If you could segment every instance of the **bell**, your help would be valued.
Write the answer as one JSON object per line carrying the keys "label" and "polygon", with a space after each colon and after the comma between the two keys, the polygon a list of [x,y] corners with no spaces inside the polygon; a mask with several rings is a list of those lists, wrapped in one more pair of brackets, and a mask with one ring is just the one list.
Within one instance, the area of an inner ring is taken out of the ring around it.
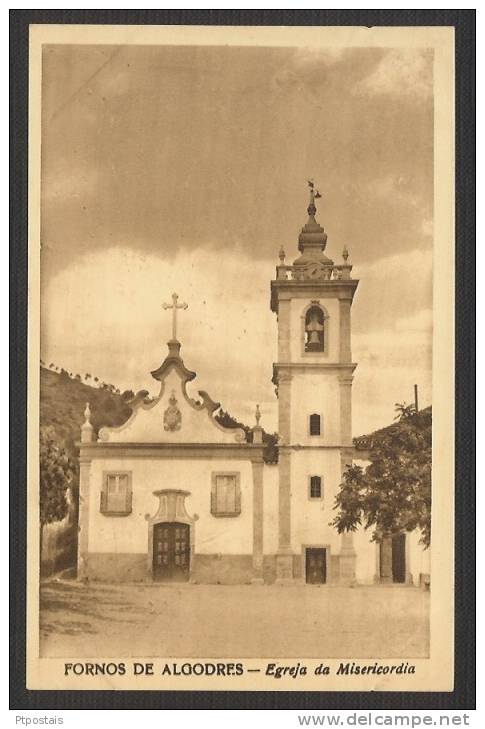
{"label": "bell", "polygon": [[324,328],[323,324],[319,322],[318,315],[319,314],[313,313],[312,314],[311,318],[307,325],[306,329],[308,336],[307,346],[312,347],[313,344],[316,347],[320,347],[322,343],[322,338],[321,334]]}

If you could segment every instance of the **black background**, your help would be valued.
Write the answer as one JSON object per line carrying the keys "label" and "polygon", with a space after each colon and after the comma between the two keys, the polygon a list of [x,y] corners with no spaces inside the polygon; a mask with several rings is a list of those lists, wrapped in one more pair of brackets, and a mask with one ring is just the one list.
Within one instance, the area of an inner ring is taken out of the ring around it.
{"label": "black background", "polygon": [[[10,366],[11,370],[10,429],[10,646],[11,656],[10,705],[12,709],[231,709],[356,710],[471,709],[475,706],[475,279],[475,10],[184,10],[10,10],[10,282]],[[456,424],[455,519],[455,688],[453,692],[302,692],[74,691],[27,691],[25,678],[26,496],[27,295],[28,159],[28,26],[33,23],[81,24],[240,25],[339,26],[455,26],[456,59],[456,383],[455,402]]]}

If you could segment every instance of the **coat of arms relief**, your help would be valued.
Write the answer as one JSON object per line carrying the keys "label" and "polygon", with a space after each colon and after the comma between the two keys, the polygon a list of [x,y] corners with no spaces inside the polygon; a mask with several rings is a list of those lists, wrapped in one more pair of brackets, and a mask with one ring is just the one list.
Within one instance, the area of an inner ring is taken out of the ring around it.
{"label": "coat of arms relief", "polygon": [[182,415],[177,405],[177,400],[175,396],[175,392],[172,390],[172,394],[169,400],[169,405],[164,413],[164,431],[176,431],[181,429]]}

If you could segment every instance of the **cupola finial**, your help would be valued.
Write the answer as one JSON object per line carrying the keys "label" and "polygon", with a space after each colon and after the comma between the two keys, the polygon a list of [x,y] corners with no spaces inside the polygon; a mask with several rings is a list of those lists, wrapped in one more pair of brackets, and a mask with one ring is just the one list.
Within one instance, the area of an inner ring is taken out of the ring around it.
{"label": "cupola finial", "polygon": [[[309,217],[299,236],[298,248],[301,253],[306,255],[306,261],[309,256],[312,260],[315,259],[315,254],[318,259],[322,259],[321,255],[326,246],[327,236],[322,226],[316,221],[315,217],[316,211],[315,200],[322,197],[319,191],[315,189],[315,184],[313,179],[308,179],[307,182],[310,192],[310,201],[307,209]],[[326,256],[322,256],[326,264],[333,263]],[[300,264],[302,263],[300,258]]]}

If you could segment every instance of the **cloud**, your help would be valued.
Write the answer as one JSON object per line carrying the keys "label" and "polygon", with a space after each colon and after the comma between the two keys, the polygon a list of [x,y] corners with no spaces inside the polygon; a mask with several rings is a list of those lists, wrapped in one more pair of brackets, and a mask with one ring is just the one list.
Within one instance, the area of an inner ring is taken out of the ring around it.
{"label": "cloud", "polygon": [[410,332],[410,331],[426,333],[428,335],[432,332],[433,324],[433,313],[431,308],[427,308],[419,311],[414,314],[407,317],[402,317],[396,320],[395,327],[396,331]]}
{"label": "cloud", "polygon": [[432,56],[430,51],[426,49],[395,48],[388,51],[374,68],[369,75],[357,82],[354,88],[354,94],[372,94],[376,95],[387,94],[404,97],[415,97],[419,99],[424,99],[432,96],[433,89]]}
{"label": "cloud", "polygon": [[97,189],[99,181],[99,172],[93,168],[61,166],[59,164],[56,169],[50,169],[48,173],[44,173],[42,180],[42,195],[43,203],[56,203],[64,201],[68,199],[86,199],[94,194]]}
{"label": "cloud", "polygon": [[392,329],[396,326],[396,322],[404,317],[412,317],[419,311],[430,308],[432,299],[432,277],[433,251],[428,248],[416,248],[407,252],[386,256],[371,263],[356,265],[352,272],[353,277],[360,280],[352,310],[353,332],[355,336],[368,336],[369,331],[380,331]]}
{"label": "cloud", "polygon": [[352,52],[352,48],[341,46],[313,47],[300,47],[294,50],[293,60],[296,66],[319,64],[324,64],[330,66],[334,65],[340,62],[347,54]]}
{"label": "cloud", "polygon": [[408,207],[417,208],[421,203],[420,197],[417,194],[415,181],[409,177],[395,174],[389,174],[380,178],[370,180],[367,184],[367,188],[369,196],[390,200],[395,204],[398,203]]}

